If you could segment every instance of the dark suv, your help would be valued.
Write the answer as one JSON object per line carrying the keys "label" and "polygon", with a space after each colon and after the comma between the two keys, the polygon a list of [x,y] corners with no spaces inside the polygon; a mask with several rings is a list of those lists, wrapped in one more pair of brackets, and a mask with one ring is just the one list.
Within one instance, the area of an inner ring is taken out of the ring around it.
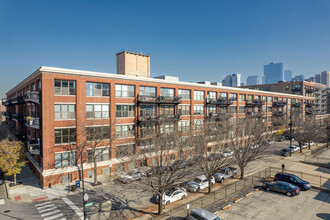
{"label": "dark suv", "polygon": [[277,181],[282,181],[290,183],[299,187],[301,191],[302,190],[306,190],[310,189],[311,186],[309,182],[300,179],[300,178],[293,174],[283,173],[277,173],[274,180]]}

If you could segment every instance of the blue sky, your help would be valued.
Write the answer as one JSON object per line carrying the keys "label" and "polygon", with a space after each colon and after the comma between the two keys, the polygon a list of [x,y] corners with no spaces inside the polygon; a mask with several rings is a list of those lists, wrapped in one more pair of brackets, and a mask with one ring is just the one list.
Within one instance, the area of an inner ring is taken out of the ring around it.
{"label": "blue sky", "polygon": [[272,61],[284,63],[284,68],[292,70],[294,74],[303,74],[308,77],[330,69],[330,0],[324,0],[220,0],[214,1],[170,0],[162,1],[152,0],[94,1],[72,0],[34,1],[0,0],[0,98],[7,91],[40,66],[49,66],[116,73],[116,53],[122,49],[145,53],[151,55],[151,75],[156,76],[165,74],[179,76],[182,81],[221,81],[224,74],[241,73],[244,81],[248,75],[263,74],[263,65]]}

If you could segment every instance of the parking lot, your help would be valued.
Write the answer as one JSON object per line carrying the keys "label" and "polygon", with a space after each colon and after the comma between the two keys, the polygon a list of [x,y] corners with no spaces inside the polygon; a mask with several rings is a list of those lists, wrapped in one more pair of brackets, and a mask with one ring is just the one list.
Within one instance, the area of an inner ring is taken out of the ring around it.
{"label": "parking lot", "polygon": [[253,193],[250,197],[246,197],[239,203],[233,204],[228,211],[219,211],[218,216],[223,220],[232,219],[238,220],[241,219],[258,219],[262,220],[267,219],[295,219],[299,220],[304,219],[330,219],[330,200],[329,193],[322,192],[312,189],[308,191],[302,191],[299,196],[289,197],[284,194],[280,194],[275,192],[267,192],[263,190]]}

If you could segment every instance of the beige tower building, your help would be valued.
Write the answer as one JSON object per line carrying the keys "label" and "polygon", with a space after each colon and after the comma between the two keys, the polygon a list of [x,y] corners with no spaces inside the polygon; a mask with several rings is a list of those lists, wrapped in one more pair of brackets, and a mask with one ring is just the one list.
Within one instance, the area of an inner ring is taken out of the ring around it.
{"label": "beige tower building", "polygon": [[124,51],[117,54],[117,74],[140,77],[150,78],[150,56],[142,54],[143,53],[135,53]]}

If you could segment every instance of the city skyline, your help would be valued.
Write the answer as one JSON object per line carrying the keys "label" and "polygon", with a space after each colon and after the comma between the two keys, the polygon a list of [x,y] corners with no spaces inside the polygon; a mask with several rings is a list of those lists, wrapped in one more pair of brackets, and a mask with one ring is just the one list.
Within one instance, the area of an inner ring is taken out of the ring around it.
{"label": "city skyline", "polygon": [[242,82],[246,81],[247,76],[257,74],[262,77],[264,65],[272,61],[284,63],[286,69],[290,69],[295,73],[303,74],[306,78],[330,69],[329,62],[330,43],[327,38],[330,31],[326,28],[330,20],[330,16],[327,12],[330,8],[330,1],[311,2],[307,1],[280,1],[276,4],[263,1],[256,1],[252,4],[244,1],[237,3],[225,1],[213,1],[209,4],[202,4],[192,0],[188,6],[183,2],[138,2],[131,1],[116,3],[103,1],[96,4],[85,2],[78,4],[65,1],[50,2],[38,1],[23,2],[17,1],[1,1],[0,14],[0,29],[4,32],[0,36],[0,72],[5,79],[0,82],[0,96],[4,97],[6,91],[40,66],[48,66],[116,73],[116,62],[115,55],[119,50],[124,49],[151,55],[151,76],[167,75],[179,77],[183,81],[190,81],[194,82],[205,81],[221,82],[225,74],[242,73]]}

